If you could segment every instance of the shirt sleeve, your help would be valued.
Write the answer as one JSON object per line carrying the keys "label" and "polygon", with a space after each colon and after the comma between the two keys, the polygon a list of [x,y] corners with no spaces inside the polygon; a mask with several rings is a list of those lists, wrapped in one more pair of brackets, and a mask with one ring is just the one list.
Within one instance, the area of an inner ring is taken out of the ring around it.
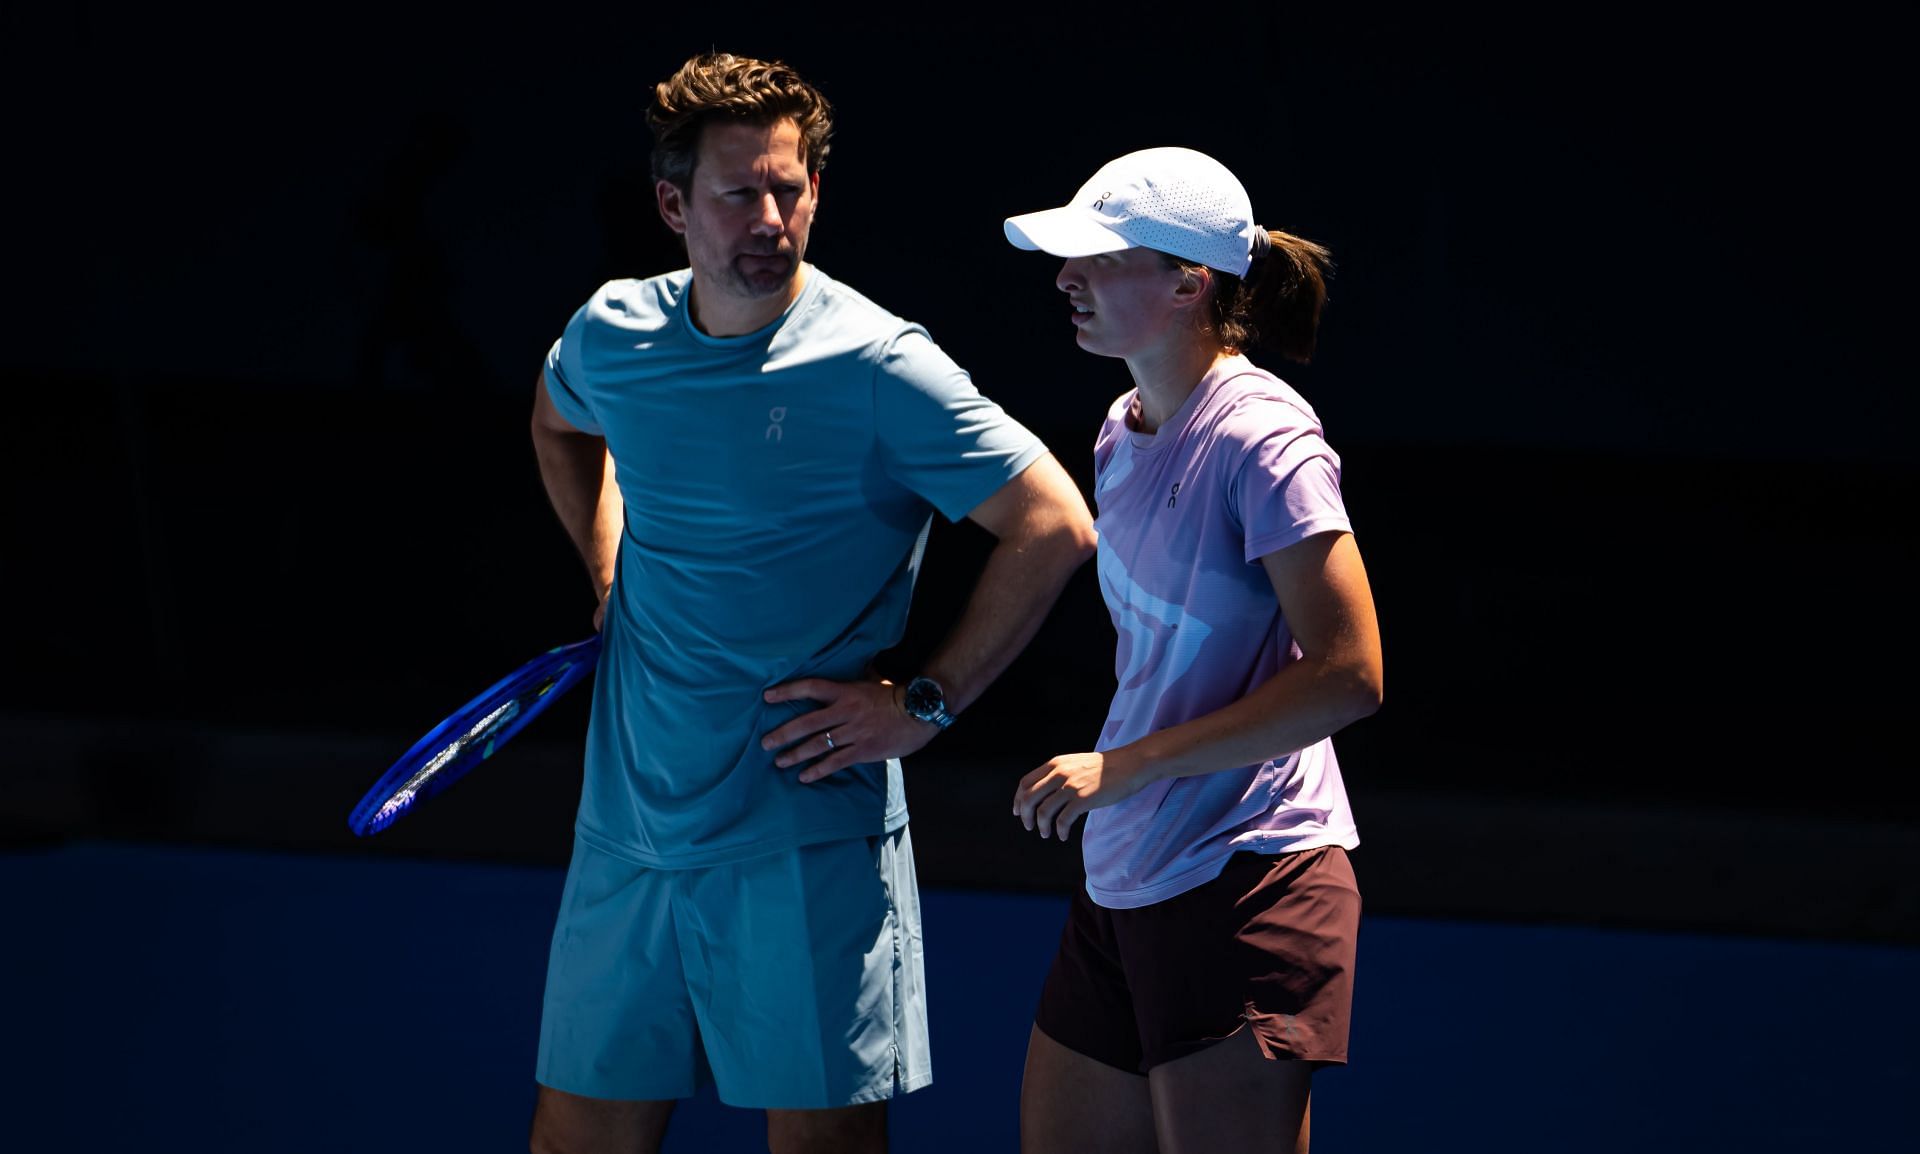
{"label": "shirt sleeve", "polygon": [[589,307],[584,305],[575,313],[547,355],[543,374],[548,395],[555,408],[563,418],[581,432],[600,435],[602,430],[590,406],[584,386],[586,379],[583,362]]}
{"label": "shirt sleeve", "polygon": [[1275,407],[1294,417],[1276,424],[1264,421],[1265,430],[1247,440],[1228,490],[1228,501],[1243,529],[1244,559],[1251,564],[1270,553],[1325,531],[1352,531],[1340,488],[1340,462],[1315,425],[1304,422],[1287,406],[1259,406],[1270,414]]}
{"label": "shirt sleeve", "polygon": [[946,519],[956,522],[1048,450],[1038,437],[975,388],[969,376],[918,326],[909,326],[891,341],[880,357],[875,380],[875,409],[878,438],[889,475],[933,505]]}

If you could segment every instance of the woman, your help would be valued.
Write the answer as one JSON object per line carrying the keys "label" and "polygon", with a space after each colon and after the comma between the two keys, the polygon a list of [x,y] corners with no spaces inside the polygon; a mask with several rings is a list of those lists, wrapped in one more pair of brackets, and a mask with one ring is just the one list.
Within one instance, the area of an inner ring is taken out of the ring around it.
{"label": "woman", "polygon": [[1370,588],[1339,490],[1340,467],[1310,406],[1293,388],[1243,355],[1255,343],[1301,363],[1311,357],[1330,264],[1324,247],[1255,225],[1247,192],[1224,165],[1188,148],[1151,148],[1109,161],[1066,206],[1007,219],[1011,243],[1066,258],[1055,283],[1067,295],[1080,348],[1125,361],[1135,384],[1111,405],[1095,446],[1099,580],[1118,635],[1115,696],[1095,751],[1057,756],[1020,780],[1013,809],[1027,829],[1063,840],[1082,814],[1086,888],[1076,896],[1036,1013],[1023,1080],[1021,1132],[1024,1151],[1306,1151],[1312,1071],[1345,1060],[1360,897],[1346,853],[1359,843],[1330,736],[1382,703],[1382,654]]}

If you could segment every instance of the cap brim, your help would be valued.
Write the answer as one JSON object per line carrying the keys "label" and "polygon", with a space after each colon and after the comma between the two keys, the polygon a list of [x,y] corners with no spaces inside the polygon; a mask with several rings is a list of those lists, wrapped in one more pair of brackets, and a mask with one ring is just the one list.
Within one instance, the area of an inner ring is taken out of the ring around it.
{"label": "cap brim", "polygon": [[1007,239],[1017,248],[1043,251],[1061,257],[1077,257],[1117,251],[1135,246],[1079,207],[1068,206],[1005,218],[1004,228]]}

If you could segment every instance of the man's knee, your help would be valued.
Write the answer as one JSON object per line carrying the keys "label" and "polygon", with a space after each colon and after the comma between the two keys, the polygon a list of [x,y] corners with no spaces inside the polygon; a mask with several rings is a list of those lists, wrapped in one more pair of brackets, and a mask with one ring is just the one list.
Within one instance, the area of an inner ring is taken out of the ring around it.
{"label": "man's knee", "polygon": [[621,1101],[586,1097],[540,1086],[529,1137],[530,1154],[657,1154],[675,1102],[669,1101]]}
{"label": "man's knee", "polygon": [[887,1149],[887,1118],[885,1100],[853,1106],[820,1110],[768,1110],[768,1143],[771,1154],[884,1154]]}

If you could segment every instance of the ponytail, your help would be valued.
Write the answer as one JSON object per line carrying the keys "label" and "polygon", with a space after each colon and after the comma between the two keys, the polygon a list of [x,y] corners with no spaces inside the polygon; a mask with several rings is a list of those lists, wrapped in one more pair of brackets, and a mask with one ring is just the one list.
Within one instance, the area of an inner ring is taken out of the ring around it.
{"label": "ponytail", "polygon": [[1307,364],[1315,349],[1318,324],[1327,296],[1326,282],[1332,272],[1331,252],[1323,246],[1278,230],[1265,232],[1266,244],[1255,243],[1254,260],[1246,279],[1223,296],[1232,297],[1223,311],[1221,330],[1223,343],[1238,350],[1242,344],[1258,343],[1291,360]]}
{"label": "ponytail", "polygon": [[[1328,248],[1282,231],[1256,228],[1251,264],[1244,279],[1216,269],[1209,269],[1217,287],[1211,302],[1211,325],[1222,347],[1239,353],[1257,345],[1304,365],[1313,355],[1321,313],[1327,298],[1326,282],[1334,269]],[[1170,268],[1195,267],[1192,262],[1162,252]]]}
{"label": "ponytail", "polygon": [[[1212,269],[1217,289],[1213,295],[1213,332],[1223,347],[1238,352],[1257,346],[1270,349],[1305,366],[1313,355],[1313,339],[1319,330],[1319,313],[1327,301],[1327,278],[1332,275],[1332,254],[1324,247],[1285,231],[1261,229],[1254,232],[1254,259],[1244,278]],[[1168,257],[1176,266],[1186,262],[1177,257]]]}

